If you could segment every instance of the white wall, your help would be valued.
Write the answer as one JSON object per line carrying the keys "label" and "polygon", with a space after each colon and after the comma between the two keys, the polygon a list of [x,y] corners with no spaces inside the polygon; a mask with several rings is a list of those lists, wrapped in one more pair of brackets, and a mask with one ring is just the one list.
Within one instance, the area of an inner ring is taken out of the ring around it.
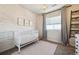
{"label": "white wall", "polygon": [[[18,17],[24,17],[25,18],[25,20],[31,20],[33,22],[32,27],[35,27],[35,24],[36,24],[36,14],[31,12],[32,12],[18,5],[0,5],[0,27],[2,26],[2,27],[5,27],[6,28],[8,27],[9,30],[12,27],[12,28],[14,27],[17,26],[17,19]],[[10,25],[10,28],[9,28]],[[3,26],[2,25],[3,25]],[[26,26],[25,27],[26,27]],[[1,28],[0,29],[1,29]]]}
{"label": "white wall", "polygon": [[39,15],[38,13],[36,23],[36,28],[38,29],[39,33],[39,39],[42,39],[43,31],[43,17],[40,13]]}
{"label": "white wall", "polygon": [[[7,30],[11,30],[9,29],[13,30],[14,28],[21,27],[27,27],[25,26],[17,26],[17,18],[20,17],[24,17],[26,21],[27,20],[31,20],[32,22],[32,26],[30,27],[33,27],[37,29],[38,31],[39,29],[40,37],[42,37],[42,26],[43,18],[41,14],[37,14],[32,12],[25,8],[19,5],[14,5],[10,4],[12,5],[0,5],[0,32],[2,28],[2,32],[4,30],[4,31]],[[3,28],[4,28],[5,29],[3,29]]]}

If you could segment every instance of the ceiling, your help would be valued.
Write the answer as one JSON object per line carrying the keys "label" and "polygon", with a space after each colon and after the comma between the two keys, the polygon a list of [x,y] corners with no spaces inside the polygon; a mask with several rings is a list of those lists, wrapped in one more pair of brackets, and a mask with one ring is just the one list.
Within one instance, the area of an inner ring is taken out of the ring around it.
{"label": "ceiling", "polygon": [[58,9],[63,7],[65,5],[63,4],[25,4],[21,5],[21,6],[30,10],[33,12],[38,13],[47,13]]}

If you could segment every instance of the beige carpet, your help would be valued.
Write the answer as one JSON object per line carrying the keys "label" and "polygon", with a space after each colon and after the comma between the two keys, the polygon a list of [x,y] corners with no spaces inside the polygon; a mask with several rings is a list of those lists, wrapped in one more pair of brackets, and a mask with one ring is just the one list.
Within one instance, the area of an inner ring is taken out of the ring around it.
{"label": "beige carpet", "polygon": [[[20,56],[21,55],[53,55],[56,49],[57,45],[58,44],[54,44],[44,41],[39,41],[27,47],[21,48]],[[16,50],[14,53],[10,53],[13,55],[19,55],[19,54]]]}

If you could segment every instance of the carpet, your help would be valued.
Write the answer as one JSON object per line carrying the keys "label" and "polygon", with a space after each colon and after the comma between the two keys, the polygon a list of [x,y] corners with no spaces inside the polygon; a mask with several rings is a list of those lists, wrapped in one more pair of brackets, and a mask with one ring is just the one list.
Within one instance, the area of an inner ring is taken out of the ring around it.
{"label": "carpet", "polygon": [[11,54],[11,55],[54,55],[57,45],[58,44],[54,44],[44,41],[39,41],[35,43],[28,46],[29,47],[25,46],[24,48],[21,48],[21,50],[20,54],[17,52],[19,51],[16,51],[12,53]]}

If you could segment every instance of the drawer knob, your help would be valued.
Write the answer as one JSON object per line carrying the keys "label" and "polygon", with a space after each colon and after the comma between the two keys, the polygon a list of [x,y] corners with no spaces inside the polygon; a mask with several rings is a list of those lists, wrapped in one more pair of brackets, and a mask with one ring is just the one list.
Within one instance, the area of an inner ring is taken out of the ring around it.
{"label": "drawer knob", "polygon": [[77,53],[77,52],[76,51],[76,53]]}
{"label": "drawer knob", "polygon": [[76,46],[78,46],[77,44]]}
{"label": "drawer knob", "polygon": [[76,49],[77,49],[77,48],[76,47]]}

